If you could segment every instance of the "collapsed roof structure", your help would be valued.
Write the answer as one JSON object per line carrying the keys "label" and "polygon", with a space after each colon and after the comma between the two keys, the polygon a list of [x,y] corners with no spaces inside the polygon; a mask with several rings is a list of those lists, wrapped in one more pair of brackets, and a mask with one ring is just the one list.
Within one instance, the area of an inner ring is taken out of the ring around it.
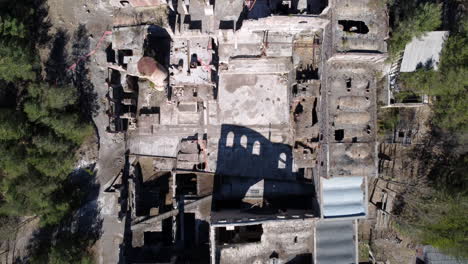
{"label": "collapsed roof structure", "polygon": [[[184,260],[200,263],[357,263],[357,220],[367,216],[367,181],[376,175],[376,82],[386,51],[385,41],[386,28],[380,21],[386,21],[384,9],[370,0],[299,1],[283,1],[181,0],[169,2],[169,23],[161,25],[128,25],[129,18],[115,17],[118,24],[113,30],[113,40],[108,49],[110,97],[117,107],[112,108],[109,132],[126,133],[128,153],[126,168],[122,176],[125,187],[126,206],[122,207],[122,214],[128,226],[122,255],[128,263],[171,263]],[[329,249],[334,240],[343,247]],[[130,1],[132,8],[144,1]]]}

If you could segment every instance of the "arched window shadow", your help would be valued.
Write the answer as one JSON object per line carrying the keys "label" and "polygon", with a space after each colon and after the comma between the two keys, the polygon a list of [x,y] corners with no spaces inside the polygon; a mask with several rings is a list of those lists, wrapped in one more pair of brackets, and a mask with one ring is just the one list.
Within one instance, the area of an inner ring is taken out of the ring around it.
{"label": "arched window shadow", "polygon": [[248,140],[248,139],[246,135],[242,135],[241,139],[240,140],[240,144],[243,148],[247,148]]}
{"label": "arched window shadow", "polygon": [[285,153],[281,153],[279,156],[278,164],[278,168],[281,169],[285,169],[286,167],[286,160],[287,158]]}
{"label": "arched window shadow", "polygon": [[234,138],[235,136],[233,132],[229,132],[227,136],[226,137],[226,147],[233,147],[234,145]]}
{"label": "arched window shadow", "polygon": [[261,153],[261,145],[259,141],[255,141],[252,148],[252,154],[255,155],[259,156]]}
{"label": "arched window shadow", "polygon": [[293,217],[301,217],[319,215],[314,210],[316,201],[315,188],[311,182],[301,181],[293,169],[293,164],[292,146],[285,144],[272,142],[262,134],[249,128],[235,125],[229,125],[223,124],[221,130],[218,147],[218,151],[214,185],[211,218],[213,222],[220,221],[241,221],[238,219],[277,219],[278,215]]}

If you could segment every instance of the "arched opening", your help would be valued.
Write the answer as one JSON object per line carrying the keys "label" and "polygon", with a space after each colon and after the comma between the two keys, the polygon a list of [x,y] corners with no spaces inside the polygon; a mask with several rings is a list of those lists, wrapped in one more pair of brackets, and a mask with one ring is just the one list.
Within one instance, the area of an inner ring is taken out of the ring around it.
{"label": "arched opening", "polygon": [[286,164],[287,156],[285,153],[281,153],[279,157],[278,164],[278,168],[280,169],[284,169],[286,168]]}
{"label": "arched opening", "polygon": [[240,143],[243,148],[247,148],[247,144],[248,140],[246,135],[242,135],[241,140],[240,138]]}
{"label": "arched opening", "polygon": [[252,152],[253,155],[257,155],[259,156],[260,154],[261,146],[259,141],[255,141],[253,145]]}
{"label": "arched opening", "polygon": [[346,32],[362,34],[366,34],[369,32],[369,28],[368,27],[363,21],[345,20],[339,20],[338,23],[342,29],[342,30]]}
{"label": "arched opening", "polygon": [[226,147],[233,147],[234,143],[234,136],[235,136],[233,132],[229,132],[227,135],[226,140]]}

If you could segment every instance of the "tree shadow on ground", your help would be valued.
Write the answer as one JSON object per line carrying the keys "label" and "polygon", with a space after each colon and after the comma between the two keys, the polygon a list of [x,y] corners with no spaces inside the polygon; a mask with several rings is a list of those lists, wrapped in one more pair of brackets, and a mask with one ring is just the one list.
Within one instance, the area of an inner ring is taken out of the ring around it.
{"label": "tree shadow on ground", "polygon": [[[89,71],[87,64],[89,60],[85,57],[90,51],[89,35],[85,25],[80,25],[73,35],[72,41],[71,54],[67,53],[67,48],[70,37],[68,33],[60,28],[54,36],[49,56],[45,64],[46,81],[50,84],[58,86],[65,85],[72,85],[77,88],[78,96],[78,110],[85,121],[92,122],[92,118],[96,116],[99,110],[98,96],[95,91],[94,86],[89,78]],[[73,68],[69,66],[76,62]]]}
{"label": "tree shadow on ground", "polygon": [[422,183],[443,193],[452,195],[461,194],[467,194],[468,182],[468,175],[464,172],[468,169],[466,161],[468,156],[466,147],[457,135],[452,132],[441,129],[430,123],[430,132],[420,141],[423,143],[415,145],[409,154],[409,158],[415,162],[419,163],[417,167],[417,179],[408,179],[414,183],[410,186],[419,185]]}
{"label": "tree shadow on ground", "polygon": [[89,71],[87,67],[89,60],[85,57],[90,51],[90,44],[88,31],[85,25],[80,24],[78,28],[74,33],[72,49],[72,59],[76,66],[72,72],[73,84],[78,88],[80,109],[82,114],[87,120],[92,121],[92,117],[96,116],[100,108],[97,100],[98,96],[92,83],[89,78]]}
{"label": "tree shadow on ground", "polygon": [[70,82],[70,77],[67,70],[68,64],[68,54],[66,48],[66,46],[69,40],[69,36],[67,32],[63,29],[59,29],[55,35],[54,34],[52,45],[50,50],[49,57],[45,63],[45,74],[46,72],[45,80],[50,84],[59,86],[71,83]]}
{"label": "tree shadow on ground", "polygon": [[55,194],[57,199],[70,205],[70,209],[65,216],[61,219],[59,225],[47,225],[42,227],[34,233],[27,250],[31,253],[31,259],[17,259],[16,263],[32,262],[35,263],[82,263],[83,260],[91,260],[92,256],[90,249],[101,236],[103,219],[100,215],[100,211],[97,199],[99,191],[99,185],[95,178],[96,173],[89,173],[89,170],[84,170],[80,169],[72,173],[62,189]]}
{"label": "tree shadow on ground", "polygon": [[[47,0],[33,0],[33,7],[35,11],[33,17],[34,22],[32,25],[32,31],[31,33],[35,43],[40,46],[44,46],[46,44],[50,42],[51,38],[49,31],[52,25],[48,16],[49,9],[47,5]],[[17,5],[20,3],[16,3]]]}

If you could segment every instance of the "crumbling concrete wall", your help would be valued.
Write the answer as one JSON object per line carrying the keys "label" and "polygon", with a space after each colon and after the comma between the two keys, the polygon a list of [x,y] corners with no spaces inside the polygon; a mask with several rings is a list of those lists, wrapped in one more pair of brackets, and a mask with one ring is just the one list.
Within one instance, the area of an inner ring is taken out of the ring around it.
{"label": "crumbling concrete wall", "polygon": [[[234,263],[270,263],[271,259],[276,258],[279,263],[286,263],[298,256],[303,255],[312,259],[314,247],[314,231],[315,219],[308,219],[306,220],[298,220],[272,221],[262,223],[263,232],[260,242],[243,244],[221,245],[216,244],[215,249],[216,253],[215,259],[213,263],[227,264]],[[211,244],[215,243],[213,233],[216,232],[214,225],[211,228]]]}

